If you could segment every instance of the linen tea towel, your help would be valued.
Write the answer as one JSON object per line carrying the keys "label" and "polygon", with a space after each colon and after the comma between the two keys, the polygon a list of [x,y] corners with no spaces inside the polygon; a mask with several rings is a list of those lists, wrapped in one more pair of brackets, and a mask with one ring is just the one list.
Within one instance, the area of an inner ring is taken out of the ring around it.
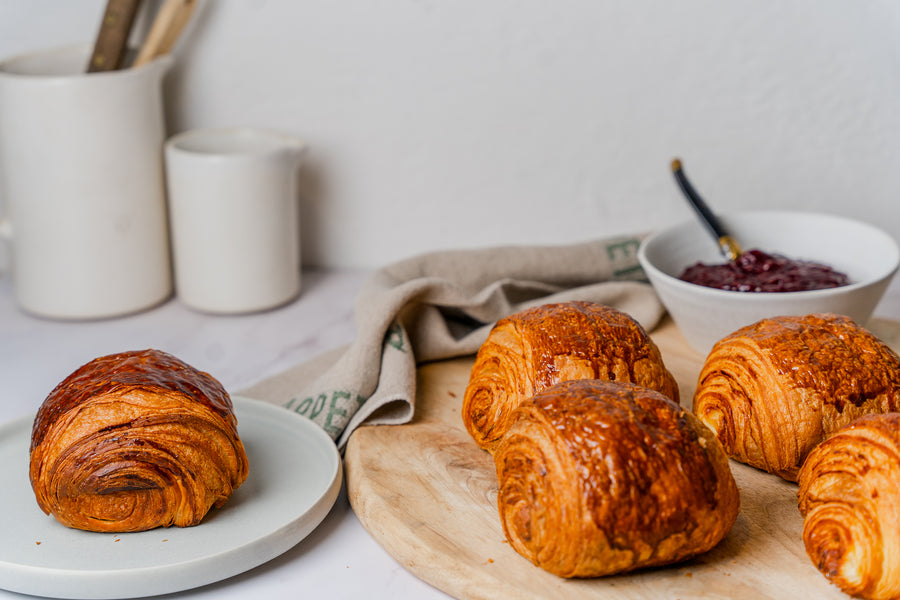
{"label": "linen tea towel", "polygon": [[363,285],[354,304],[357,338],[351,343],[254,385],[240,393],[285,406],[315,421],[343,448],[353,430],[364,422],[376,424],[398,424],[410,421],[414,415],[416,364],[476,353],[497,320],[520,310],[545,303],[584,300],[609,305],[630,314],[649,331],[657,324],[665,311],[645,278],[636,258],[640,236],[626,236],[560,246],[508,246],[484,249],[440,251],[416,256],[376,270]]}

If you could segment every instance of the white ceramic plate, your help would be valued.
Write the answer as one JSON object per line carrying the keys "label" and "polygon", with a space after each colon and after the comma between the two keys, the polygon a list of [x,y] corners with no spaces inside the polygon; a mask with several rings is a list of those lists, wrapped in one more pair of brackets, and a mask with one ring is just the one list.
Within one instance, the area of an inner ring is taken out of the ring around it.
{"label": "white ceramic plate", "polygon": [[250,467],[248,479],[221,508],[212,510],[198,526],[187,528],[174,527],[129,534],[105,534],[68,529],[39,510],[28,479],[28,460],[32,418],[25,418],[0,426],[0,587],[16,592],[60,598],[130,598],[175,592],[218,581],[260,565],[296,545],[322,521],[336,501],[342,481],[342,463],[333,441],[308,419],[280,407],[240,397],[233,397],[240,435],[248,455]]}

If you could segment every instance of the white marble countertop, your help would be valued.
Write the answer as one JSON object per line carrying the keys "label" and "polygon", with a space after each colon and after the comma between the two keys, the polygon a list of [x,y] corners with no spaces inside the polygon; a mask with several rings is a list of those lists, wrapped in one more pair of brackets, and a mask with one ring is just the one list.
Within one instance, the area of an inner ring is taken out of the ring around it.
{"label": "white marble countertop", "polygon": [[[247,316],[210,316],[191,311],[173,299],[158,307],[130,317],[88,322],[63,322],[40,319],[22,313],[15,304],[9,277],[0,276],[0,424],[35,411],[53,386],[79,366],[97,356],[130,349],[157,348],[177,356],[196,367],[214,374],[229,390],[235,391],[354,339],[353,302],[366,272],[306,272],[303,276],[303,290],[299,298],[281,309]],[[264,598],[269,599],[305,597],[354,598],[444,598],[448,596],[416,578],[382,549],[358,522],[343,491],[332,511],[312,534],[283,555],[263,565],[218,583],[167,596],[177,598]],[[900,282],[896,279],[876,311],[876,316],[900,320]],[[0,598],[28,597],[1,590]]]}

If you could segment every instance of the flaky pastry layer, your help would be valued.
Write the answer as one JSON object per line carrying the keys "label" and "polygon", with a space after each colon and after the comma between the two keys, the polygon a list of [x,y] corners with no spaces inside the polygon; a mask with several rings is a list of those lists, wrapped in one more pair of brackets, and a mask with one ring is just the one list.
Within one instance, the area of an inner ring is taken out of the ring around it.
{"label": "flaky pastry layer", "polygon": [[71,374],[52,391],[39,409],[33,426],[30,457],[30,479],[39,507],[66,526],[92,531],[115,532],[137,531],[173,525],[184,527],[198,524],[212,507],[222,505],[248,476],[248,460],[240,438],[230,398],[219,382],[165,352],[150,350],[110,355],[93,360]]}
{"label": "flaky pastry layer", "polygon": [[588,302],[572,302],[548,304],[514,314],[498,322],[478,351],[463,400],[462,418],[467,430],[479,446],[490,451],[497,445],[508,427],[513,409],[537,392],[562,381],[586,378],[635,383],[658,391],[677,402],[679,398],[678,385],[664,364],[658,348],[638,322],[625,313],[610,307]]}
{"label": "flaky pastry layer", "polygon": [[727,458],[713,434],[689,412],[658,392],[630,384],[583,379],[563,382],[543,390],[515,410],[511,426],[493,454],[498,480],[498,509],[505,534],[513,549],[540,567],[562,577],[595,577],[677,562],[710,550],[731,530],[739,509],[739,494]]}
{"label": "flaky pastry layer", "polygon": [[794,481],[804,459],[817,444],[862,414],[900,411],[900,359],[891,348],[847,317],[831,314],[813,314],[804,316],[788,316],[765,319],[737,331],[714,344],[701,370],[693,403],[694,413],[714,431],[728,454],[735,459]]}
{"label": "flaky pastry layer", "polygon": [[850,595],[871,600],[886,600],[900,597],[900,412],[862,416],[816,447],[808,456],[799,472],[799,510],[804,517],[803,540],[807,553],[815,566],[830,580]]}

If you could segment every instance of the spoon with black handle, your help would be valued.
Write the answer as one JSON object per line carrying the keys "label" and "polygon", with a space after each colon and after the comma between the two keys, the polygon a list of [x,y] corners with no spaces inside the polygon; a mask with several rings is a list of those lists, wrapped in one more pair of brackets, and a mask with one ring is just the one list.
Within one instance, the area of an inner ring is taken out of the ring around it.
{"label": "spoon with black handle", "polygon": [[708,207],[687,178],[683,170],[681,161],[677,158],[672,161],[671,168],[677,182],[683,193],[706,227],[716,240],[723,255],[730,261],[736,260],[742,253],[740,246],[723,227],[716,216]]}

